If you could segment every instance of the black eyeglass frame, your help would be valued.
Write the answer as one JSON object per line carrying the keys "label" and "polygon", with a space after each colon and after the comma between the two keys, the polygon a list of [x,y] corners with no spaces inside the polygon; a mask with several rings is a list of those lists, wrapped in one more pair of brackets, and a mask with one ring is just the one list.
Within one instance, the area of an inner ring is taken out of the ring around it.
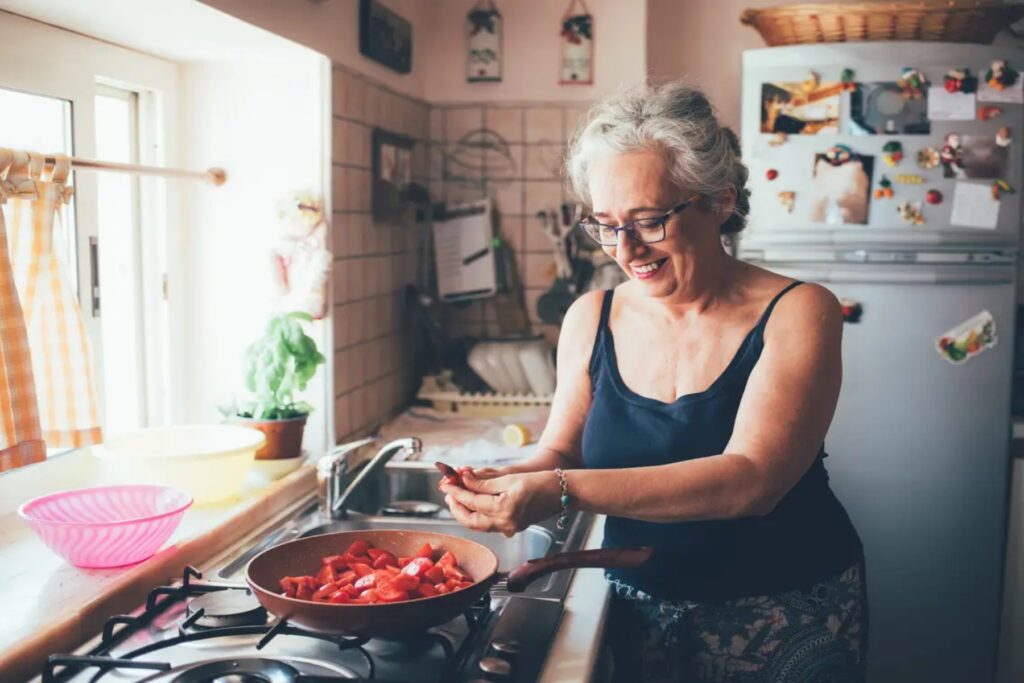
{"label": "black eyeglass frame", "polygon": [[[642,218],[631,221],[620,226],[615,226],[601,223],[594,220],[592,216],[578,222],[580,229],[589,237],[602,246],[614,246],[618,244],[618,232],[626,231],[627,235],[638,242],[646,244],[653,244],[664,240],[667,235],[666,224],[673,216],[682,212],[702,195],[696,194],[659,216]],[[660,237],[653,239],[644,239],[636,226],[643,223],[645,228],[660,227],[661,231]],[[610,242],[602,241],[599,237],[592,234],[591,229],[597,231],[608,229],[614,231],[614,239]]]}

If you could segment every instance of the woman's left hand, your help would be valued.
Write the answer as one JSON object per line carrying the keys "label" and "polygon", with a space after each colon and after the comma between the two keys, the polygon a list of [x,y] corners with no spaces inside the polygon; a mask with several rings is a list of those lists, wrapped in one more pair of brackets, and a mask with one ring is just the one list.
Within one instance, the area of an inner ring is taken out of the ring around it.
{"label": "woman's left hand", "polygon": [[448,484],[442,487],[448,505],[455,519],[467,528],[480,531],[497,531],[509,536],[558,513],[561,509],[561,491],[558,479],[553,471],[545,471],[506,475],[488,479],[477,478],[472,471],[465,471],[462,476],[464,487]]}

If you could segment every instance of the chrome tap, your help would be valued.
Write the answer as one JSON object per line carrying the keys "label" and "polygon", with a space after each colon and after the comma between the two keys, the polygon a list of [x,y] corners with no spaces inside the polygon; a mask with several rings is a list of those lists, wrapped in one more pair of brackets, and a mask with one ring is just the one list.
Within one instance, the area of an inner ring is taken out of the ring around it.
{"label": "chrome tap", "polygon": [[336,502],[342,495],[342,482],[348,470],[348,458],[349,454],[368,444],[375,442],[379,438],[375,435],[336,446],[317,461],[318,494],[322,504],[327,511],[333,510]]}
{"label": "chrome tap", "polygon": [[[325,457],[321,462],[330,458],[334,458],[329,464],[329,478],[327,484],[327,508],[332,518],[344,518],[347,514],[346,504],[362,483],[383,468],[394,456],[403,451],[418,453],[422,448],[421,439],[414,437],[397,439],[384,445],[349,484],[344,491],[340,491],[341,479],[346,469],[344,462],[347,454],[360,447],[376,440],[376,436],[343,446],[343,451]],[[343,461],[340,465],[337,460]]]}

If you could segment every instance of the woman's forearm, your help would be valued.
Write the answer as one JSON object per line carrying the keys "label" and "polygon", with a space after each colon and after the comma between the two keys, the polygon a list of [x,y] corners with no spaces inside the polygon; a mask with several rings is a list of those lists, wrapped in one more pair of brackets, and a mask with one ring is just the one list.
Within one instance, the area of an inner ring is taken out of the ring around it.
{"label": "woman's forearm", "polygon": [[754,463],[742,455],[724,454],[660,466],[604,470],[578,469],[566,474],[572,506],[595,513],[654,522],[674,522],[733,518],[767,514],[775,504],[767,494],[763,475]]}
{"label": "woman's forearm", "polygon": [[566,469],[577,468],[579,464],[555,450],[547,447],[540,446],[532,457],[519,463],[499,468],[501,474],[513,474],[552,470],[557,468]]}

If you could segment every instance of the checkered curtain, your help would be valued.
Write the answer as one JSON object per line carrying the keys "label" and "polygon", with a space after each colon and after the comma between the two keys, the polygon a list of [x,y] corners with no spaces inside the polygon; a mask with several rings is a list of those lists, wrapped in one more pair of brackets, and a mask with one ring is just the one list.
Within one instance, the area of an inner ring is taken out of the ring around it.
{"label": "checkered curtain", "polygon": [[[40,154],[0,150],[0,161],[7,155],[11,160],[1,172],[3,181],[3,211],[8,237],[0,265],[0,295],[3,305],[2,327],[4,340],[0,362],[4,385],[0,392],[10,397],[9,401],[0,396],[0,453],[12,453],[0,459],[0,471],[45,458],[45,452],[40,439],[50,448],[85,446],[101,440],[89,346],[84,321],[73,288],[64,273],[54,248],[54,229],[59,225],[60,209],[71,197],[71,189],[65,185],[70,169],[70,159],[57,154],[55,163],[47,166]],[[18,342],[22,334],[28,341],[27,347]],[[7,343],[8,329],[12,330],[11,343]],[[25,372],[26,362],[31,368],[31,374]],[[16,320],[19,308],[22,322]],[[13,287],[3,283],[13,280]]]}

